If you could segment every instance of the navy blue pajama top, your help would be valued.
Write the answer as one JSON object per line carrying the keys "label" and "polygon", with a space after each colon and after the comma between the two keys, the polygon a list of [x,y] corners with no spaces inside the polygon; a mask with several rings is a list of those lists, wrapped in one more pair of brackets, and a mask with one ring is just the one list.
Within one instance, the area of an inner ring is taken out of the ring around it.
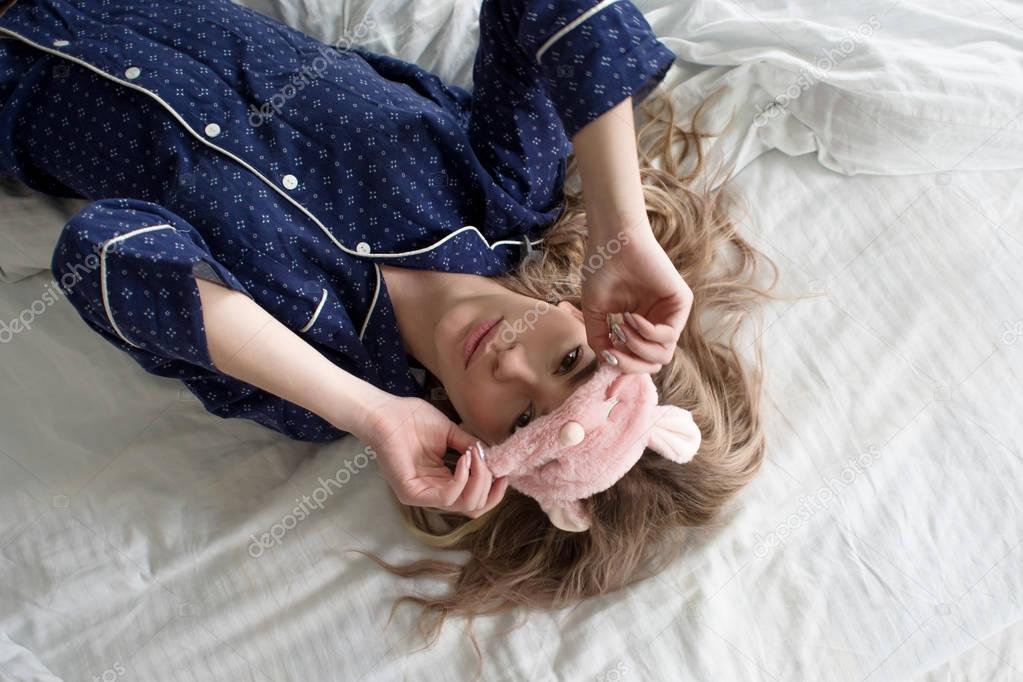
{"label": "navy blue pajama top", "polygon": [[247,295],[341,368],[396,395],[424,395],[413,358],[406,356],[379,263],[491,276],[511,270],[558,217],[571,138],[583,126],[631,95],[637,103],[660,82],[676,56],[657,40],[641,13],[627,0],[483,0],[472,94],[408,62],[362,50],[327,45],[228,0],[15,0],[0,17],[0,172],[46,193],[93,201],[66,224],[51,259],[54,278],[87,324],[153,374],[181,379],[213,414],[250,419],[299,440],[329,441],[345,434],[313,413],[217,371],[209,358],[195,276],[215,280]]}

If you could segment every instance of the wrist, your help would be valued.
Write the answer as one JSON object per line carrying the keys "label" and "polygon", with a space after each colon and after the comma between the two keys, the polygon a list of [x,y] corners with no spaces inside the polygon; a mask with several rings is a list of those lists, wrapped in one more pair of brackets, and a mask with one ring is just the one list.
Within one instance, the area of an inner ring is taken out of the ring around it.
{"label": "wrist", "polygon": [[598,242],[608,241],[621,233],[627,234],[649,229],[643,185],[641,178],[631,103],[629,98],[601,116],[577,134],[573,141],[581,182],[589,234]]}
{"label": "wrist", "polygon": [[616,239],[623,239],[643,233],[649,232],[651,228],[648,216],[644,208],[638,209],[616,211],[603,208],[587,208],[587,215],[588,233],[595,243],[603,244]]}
{"label": "wrist", "polygon": [[377,430],[375,416],[379,415],[385,402],[394,397],[385,391],[338,368],[338,375],[325,382],[330,388],[322,393],[322,415],[337,427],[352,434],[361,441],[369,443]]}

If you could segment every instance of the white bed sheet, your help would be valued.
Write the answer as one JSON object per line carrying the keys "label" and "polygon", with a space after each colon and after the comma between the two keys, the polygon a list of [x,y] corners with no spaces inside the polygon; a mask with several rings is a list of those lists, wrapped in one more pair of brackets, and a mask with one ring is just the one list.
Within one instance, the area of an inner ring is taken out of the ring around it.
{"label": "white bed sheet", "polygon": [[[743,169],[737,178],[756,220],[744,229],[782,267],[784,291],[820,293],[811,299],[770,304],[765,321],[767,463],[723,527],[700,533],[687,557],[654,580],[562,612],[533,614],[524,626],[506,635],[512,617],[480,620],[488,680],[1023,680],[1023,462],[1022,451],[1023,291],[1023,171],[1011,169],[1023,103],[1011,97],[1022,82],[997,82],[992,73],[1019,73],[1020,11],[1007,3],[896,5],[891,11],[935,20],[933,36],[921,23],[892,22],[882,28],[944,60],[949,26],[989,36],[964,48],[999,58],[977,68],[990,111],[976,120],[961,81],[914,64],[914,53],[899,51],[885,64],[893,74],[925,74],[900,95],[868,96],[881,75],[870,61],[844,79],[855,102],[873,101],[873,120],[895,120],[914,101],[932,99],[939,129],[839,126],[835,100],[811,89],[763,126],[750,126],[758,94],[790,57],[776,34],[808,51],[814,35],[794,39],[795,27],[822,38],[875,10],[846,3],[671,4],[639,2],[665,40],[690,61],[672,75],[687,96],[729,81],[740,117],[720,149]],[[400,582],[344,547],[360,547],[398,562],[429,554],[405,533],[373,464],[361,468],[315,512],[260,554],[250,540],[286,519],[302,494],[311,496],[362,450],[354,439],[321,447],[291,442],[252,423],[214,418],[172,381],[151,376],[85,328],[65,300],[45,304],[50,277],[42,272],[0,288],[0,320],[8,321],[38,302],[31,327],[0,347],[0,679],[287,680],[465,680],[475,661],[461,628],[449,625],[436,647],[415,654],[414,609],[405,606],[383,630],[392,599],[410,589],[441,590],[428,581]],[[326,0],[291,0],[270,9],[308,30],[330,40],[372,11],[384,29],[368,42],[466,83],[471,48],[450,38],[472,26],[476,3],[355,2],[332,11]],[[985,130],[953,149],[935,147],[948,125]],[[921,148],[927,163],[904,148]]]}

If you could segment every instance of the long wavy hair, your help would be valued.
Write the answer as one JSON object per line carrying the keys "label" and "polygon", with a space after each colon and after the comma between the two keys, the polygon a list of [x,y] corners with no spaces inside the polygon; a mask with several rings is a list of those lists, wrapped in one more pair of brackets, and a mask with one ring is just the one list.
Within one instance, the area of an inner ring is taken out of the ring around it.
{"label": "long wavy hair", "polygon": [[[406,577],[433,577],[449,582],[450,592],[440,596],[403,595],[394,602],[390,616],[403,601],[421,605],[419,627],[428,647],[434,643],[447,616],[466,617],[481,672],[482,656],[471,625],[474,617],[516,609],[556,609],[620,589],[659,572],[682,553],[691,530],[715,524],[729,500],[754,477],[761,464],[765,446],[759,407],[762,360],[758,314],[753,342],[740,349],[736,338],[745,321],[771,293],[779,275],[776,265],[738,234],[735,221],[741,206],[733,190],[726,191],[722,181],[732,174],[719,164],[712,170],[702,141],[720,134],[701,131],[700,120],[713,96],[696,109],[687,129],[676,121],[676,109],[669,95],[659,87],[636,109],[637,139],[647,211],[654,234],[695,295],[693,307],[672,361],[653,376],[662,404],[674,404],[690,410],[703,435],[699,451],[691,462],[682,466],[647,450],[634,467],[612,487],[586,500],[593,520],[588,532],[572,533],[556,529],[534,500],[510,488],[496,508],[475,519],[431,508],[401,506],[405,523],[416,537],[432,548],[469,552],[465,564],[430,558],[403,565],[390,564],[370,553],[358,550],[395,575]],[[587,236],[584,208],[574,156],[568,166],[564,211],[545,236],[544,247],[498,281],[512,291],[547,301],[555,285],[559,298],[580,306],[581,271]],[[772,275],[767,286],[758,283],[766,268]],[[749,348],[756,362],[746,361],[740,353]],[[713,317],[719,324],[704,328]]]}

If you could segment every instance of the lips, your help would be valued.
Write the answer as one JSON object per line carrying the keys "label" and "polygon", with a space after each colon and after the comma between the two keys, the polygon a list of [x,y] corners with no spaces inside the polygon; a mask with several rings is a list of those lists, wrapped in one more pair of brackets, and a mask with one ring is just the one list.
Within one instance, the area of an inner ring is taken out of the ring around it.
{"label": "lips", "polygon": [[471,330],[466,340],[464,347],[465,366],[467,367],[475,353],[475,351],[492,337],[494,331],[503,318],[495,318],[481,323]]}

